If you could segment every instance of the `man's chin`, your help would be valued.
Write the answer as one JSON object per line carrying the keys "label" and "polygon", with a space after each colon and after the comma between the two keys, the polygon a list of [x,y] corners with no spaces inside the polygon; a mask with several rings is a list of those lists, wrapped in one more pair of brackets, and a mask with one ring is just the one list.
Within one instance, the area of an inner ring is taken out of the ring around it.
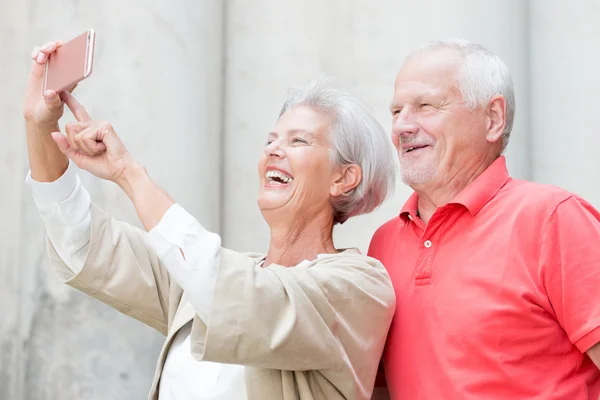
{"label": "man's chin", "polygon": [[401,167],[401,173],[402,181],[406,184],[410,186],[417,186],[424,185],[430,183],[434,180],[436,173],[436,169],[430,166],[419,168],[411,168]]}

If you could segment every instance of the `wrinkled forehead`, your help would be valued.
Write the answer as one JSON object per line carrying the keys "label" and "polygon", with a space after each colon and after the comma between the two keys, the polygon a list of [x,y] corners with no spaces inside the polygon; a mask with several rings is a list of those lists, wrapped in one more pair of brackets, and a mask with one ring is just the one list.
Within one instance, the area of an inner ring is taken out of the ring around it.
{"label": "wrinkled forehead", "polygon": [[326,136],[330,128],[330,121],[328,116],[323,112],[313,107],[302,105],[298,105],[291,108],[281,115],[276,124],[272,132],[283,135],[289,132],[309,132],[315,136]]}
{"label": "wrinkled forehead", "polygon": [[395,82],[394,97],[409,98],[417,96],[421,96],[426,93],[431,94],[448,95],[459,94],[456,78],[458,69],[460,62],[459,56],[457,51],[452,49],[439,49],[417,54],[407,60],[397,74]]}

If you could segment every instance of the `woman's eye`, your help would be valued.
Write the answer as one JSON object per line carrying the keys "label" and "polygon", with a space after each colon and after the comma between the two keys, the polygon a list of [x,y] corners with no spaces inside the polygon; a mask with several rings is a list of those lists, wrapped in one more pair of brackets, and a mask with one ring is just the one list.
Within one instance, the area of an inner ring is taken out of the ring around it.
{"label": "woman's eye", "polygon": [[300,138],[295,138],[291,141],[294,143],[298,143],[307,144],[309,143],[304,139]]}
{"label": "woman's eye", "polygon": [[430,104],[426,103],[422,103],[420,106],[421,108],[431,106]]}

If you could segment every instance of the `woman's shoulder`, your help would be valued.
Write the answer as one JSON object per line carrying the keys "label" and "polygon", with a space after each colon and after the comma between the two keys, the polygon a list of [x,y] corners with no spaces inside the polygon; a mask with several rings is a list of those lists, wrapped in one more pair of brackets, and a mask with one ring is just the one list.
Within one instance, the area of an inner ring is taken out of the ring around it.
{"label": "woman's shoulder", "polygon": [[[392,282],[388,273],[381,262],[375,258],[362,254],[357,248],[350,248],[348,249],[340,249],[339,253],[331,254],[321,255],[314,261],[312,266],[315,270],[314,277],[319,277],[319,281],[327,287],[332,286],[338,288],[342,288],[345,293],[354,293],[358,296],[364,296],[381,299],[387,299],[386,303],[386,307],[395,307],[395,295]],[[353,290],[358,288],[358,292]]]}
{"label": "woman's shoulder", "polygon": [[341,249],[338,249],[338,252],[333,254],[320,254],[314,262],[315,266],[316,264],[325,265],[334,263],[337,264],[342,264],[365,268],[366,267],[385,271],[383,264],[378,260],[372,257],[362,254],[358,248],[345,248]]}
{"label": "woman's shoulder", "polygon": [[227,248],[221,247],[220,252],[221,259],[225,258],[226,259],[232,261],[236,261],[245,260],[253,263],[257,263],[265,258],[265,254],[257,252],[251,252],[235,251]]}

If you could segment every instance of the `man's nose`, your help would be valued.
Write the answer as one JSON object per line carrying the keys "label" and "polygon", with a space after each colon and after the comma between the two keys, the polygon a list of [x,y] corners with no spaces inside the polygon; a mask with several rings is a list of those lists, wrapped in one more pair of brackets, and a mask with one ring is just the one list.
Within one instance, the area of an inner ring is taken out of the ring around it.
{"label": "man's nose", "polygon": [[416,134],[419,130],[419,126],[415,123],[404,118],[401,117],[395,120],[392,129],[392,131],[395,135],[400,137],[404,137]]}

